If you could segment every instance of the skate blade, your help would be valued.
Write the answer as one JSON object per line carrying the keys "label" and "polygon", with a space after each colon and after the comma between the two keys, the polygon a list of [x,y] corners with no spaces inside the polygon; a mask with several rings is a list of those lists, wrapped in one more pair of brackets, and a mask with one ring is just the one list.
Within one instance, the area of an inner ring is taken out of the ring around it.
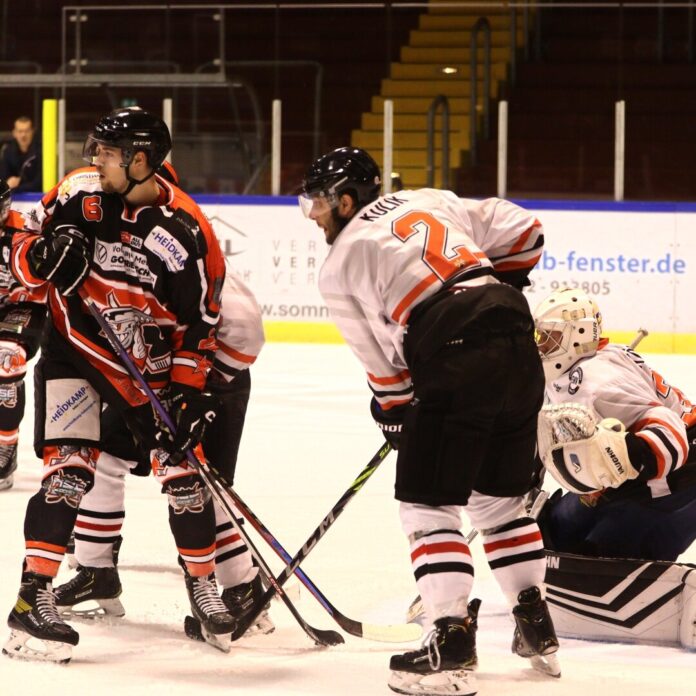
{"label": "skate blade", "polygon": [[13,487],[14,477],[12,474],[0,480],[0,491],[7,490],[11,489]]}
{"label": "skate blade", "polygon": [[476,678],[471,670],[449,670],[426,675],[392,671],[388,684],[392,691],[409,696],[474,696],[477,692]]}
{"label": "skate blade", "polygon": [[119,598],[112,598],[108,599],[88,600],[86,602],[71,606],[65,605],[57,607],[59,613],[62,618],[80,619],[87,620],[102,620],[110,618],[120,618],[125,616],[125,610]]}
{"label": "skate blade", "polygon": [[27,633],[12,629],[10,635],[2,649],[2,654],[14,659],[48,662],[63,664],[70,662],[72,655],[72,646],[66,643],[35,638]]}
{"label": "skate blade", "polygon": [[531,665],[535,670],[552,677],[557,678],[561,678],[561,670],[560,663],[557,656],[554,654],[549,654],[544,656],[540,655],[536,655],[529,658]]}
{"label": "skate blade", "polygon": [[212,634],[205,630],[199,621],[190,615],[185,617],[184,625],[184,629],[186,636],[195,641],[204,642],[221,651],[226,653],[230,652],[232,645],[231,634],[222,634],[218,635]]}

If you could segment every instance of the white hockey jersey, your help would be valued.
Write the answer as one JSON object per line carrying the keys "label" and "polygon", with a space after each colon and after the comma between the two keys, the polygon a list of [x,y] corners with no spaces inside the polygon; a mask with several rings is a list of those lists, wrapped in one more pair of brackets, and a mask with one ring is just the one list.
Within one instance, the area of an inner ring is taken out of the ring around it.
{"label": "white hockey jersey", "polygon": [[627,430],[646,441],[657,458],[658,473],[656,478],[647,483],[654,498],[670,493],[666,477],[685,462],[688,452],[686,428],[696,423],[696,410],[681,391],[670,385],[644,362],[641,356],[622,345],[608,344],[604,338],[596,355],[579,360],[569,371],[546,385],[546,403],[556,404],[569,402],[580,403],[593,409],[599,418],[616,418],[624,424]]}
{"label": "white hockey jersey", "polygon": [[410,312],[417,305],[440,290],[447,280],[463,286],[498,282],[492,275],[493,269],[531,268],[539,258],[543,244],[541,225],[532,214],[507,201],[496,199],[479,201],[458,198],[453,192],[430,189],[419,189],[384,196],[360,210],[341,232],[332,246],[320,272],[319,289],[339,330],[366,370],[369,384],[382,408],[387,409],[408,402],[412,397],[411,379],[404,356],[403,339]]}
{"label": "white hockey jersey", "polygon": [[265,338],[260,309],[254,296],[238,275],[227,268],[221,299],[221,313],[217,336],[218,348],[214,356],[213,367],[230,382],[238,373],[248,368],[256,359],[265,342]]}

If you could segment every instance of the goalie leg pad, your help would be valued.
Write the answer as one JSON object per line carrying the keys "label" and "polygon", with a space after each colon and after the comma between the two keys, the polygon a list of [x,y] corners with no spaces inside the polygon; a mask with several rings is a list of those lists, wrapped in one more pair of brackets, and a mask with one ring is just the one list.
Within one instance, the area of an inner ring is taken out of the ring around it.
{"label": "goalie leg pad", "polygon": [[696,567],[688,564],[625,559],[595,558],[550,552],[547,554],[546,599],[558,635],[563,637],[655,645],[679,646],[693,639],[693,623],[696,610]]}
{"label": "goalie leg pad", "polygon": [[687,575],[682,593],[683,606],[679,630],[679,638],[682,646],[692,650],[696,649],[696,569],[695,569]]}

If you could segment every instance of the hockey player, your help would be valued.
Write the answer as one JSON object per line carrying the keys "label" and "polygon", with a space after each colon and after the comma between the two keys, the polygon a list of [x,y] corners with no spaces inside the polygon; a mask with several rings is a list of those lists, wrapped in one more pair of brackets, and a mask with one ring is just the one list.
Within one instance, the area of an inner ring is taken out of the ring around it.
{"label": "hockey player", "polygon": [[[565,289],[556,291],[538,305],[534,313],[538,343],[546,377],[546,403],[551,405],[542,413],[561,414],[563,404],[586,406],[598,422],[588,440],[571,441],[544,452],[544,435],[540,432],[540,453],[548,471],[565,487],[576,492],[557,496],[543,508],[542,529],[547,549],[587,555],[673,561],[696,540],[696,461],[690,461],[687,428],[696,428],[696,409],[680,391],[649,367],[638,353],[601,337],[601,314],[594,300],[578,289]],[[564,466],[573,457],[586,467]]]}
{"label": "hockey player", "polygon": [[554,292],[539,304],[534,313],[538,344],[546,377],[546,405],[540,413],[539,452],[546,468],[570,493],[556,492],[542,509],[539,520],[549,557],[548,599],[562,634],[589,638],[696,646],[696,574],[691,567],[658,561],[674,561],[696,540],[696,452],[689,445],[696,435],[696,410],[682,392],[649,367],[637,352],[601,337],[602,321],[596,301],[578,289],[565,289]]}
{"label": "hockey player", "polygon": [[470,600],[474,571],[470,551],[461,533],[461,507],[482,532],[488,563],[512,607],[516,625],[512,649],[544,671],[559,675],[555,654],[558,644],[541,590],[545,567],[541,535],[535,521],[527,517],[522,503],[532,481],[537,416],[543,397],[543,373],[534,341],[532,317],[522,293],[495,277],[513,273],[513,281],[520,286],[542,251],[541,227],[535,217],[512,203],[495,199],[480,202],[458,198],[452,192],[424,189],[380,196],[380,171],[371,157],[362,149],[340,148],[317,159],[306,172],[300,204],[305,214],[321,228],[331,248],[320,273],[319,288],[340,331],[365,368],[372,393],[371,412],[388,441],[398,450],[396,489],[403,529],[409,538],[414,576],[435,631],[422,649],[391,657],[390,688],[404,694],[476,693],[472,672],[477,663],[475,640],[479,600]]}
{"label": "hockey player", "polygon": [[0,491],[12,488],[17,462],[17,448],[19,429],[25,411],[25,387],[24,380],[28,362],[37,352],[46,312],[45,293],[41,291],[29,291],[20,284],[11,273],[9,260],[13,234],[24,227],[24,220],[18,212],[11,210],[12,192],[6,181],[0,178],[0,245],[2,252],[0,259]]}
{"label": "hockey player", "polygon": [[[153,176],[172,146],[165,122],[140,109],[125,109],[101,118],[85,142],[84,154],[94,166],[72,172],[44,197],[34,217],[34,230],[14,235],[11,267],[22,284],[29,289],[48,287],[50,325],[36,369],[36,452],[45,461],[42,487],[29,501],[25,522],[26,554],[18,600],[8,619],[12,634],[3,651],[12,656],[67,662],[80,636],[57,615],[52,585],[84,495],[92,486],[100,454],[100,411],[105,402],[121,413],[134,437],[151,453],[153,468],[169,503],[171,529],[187,571],[186,584],[193,611],[212,633],[229,633],[237,624],[219,597],[214,577],[215,519],[210,493],[185,458],[187,450],[198,445],[215,411],[215,398],[203,389],[215,350],[225,259],[208,222],[196,204],[178,188]],[[160,391],[178,428],[174,437],[158,422],[145,394],[136,386],[80,297],[94,301],[152,388]],[[31,649],[26,643],[30,636],[43,641],[44,649]]]}
{"label": "hockey player", "polygon": [[[76,521],[74,554],[79,566],[77,576],[55,590],[57,607],[61,610],[92,614],[93,610],[82,610],[79,605],[96,602],[104,614],[120,616],[126,613],[120,601],[121,583],[116,565],[121,529],[125,515],[125,475],[129,472],[146,475],[150,468],[148,459],[137,449],[122,420],[112,407],[102,413],[102,451],[93,488],[83,497]],[[221,318],[218,330],[218,348],[205,386],[220,399],[216,418],[206,430],[203,445],[207,458],[232,486],[250,390],[249,367],[255,360],[264,342],[264,336],[260,310],[253,295],[238,276],[228,271],[223,289]],[[222,599],[234,617],[240,620],[264,591],[257,568],[253,565],[250,552],[219,505],[214,501],[216,520],[215,572],[218,585],[222,588]],[[219,649],[228,650],[232,644],[227,638],[209,634],[196,618],[188,617],[186,627],[188,635],[206,640]],[[264,611],[253,628],[267,634],[275,628]]]}

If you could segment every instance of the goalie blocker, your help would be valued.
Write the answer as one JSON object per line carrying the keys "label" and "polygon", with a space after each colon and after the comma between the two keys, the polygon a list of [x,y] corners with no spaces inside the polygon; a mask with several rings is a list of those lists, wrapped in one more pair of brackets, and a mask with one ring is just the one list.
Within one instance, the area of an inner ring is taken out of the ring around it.
{"label": "goalie blocker", "polygon": [[560,637],[682,647],[692,650],[696,649],[696,565],[626,559],[596,558],[547,551],[546,598],[557,633]]}

